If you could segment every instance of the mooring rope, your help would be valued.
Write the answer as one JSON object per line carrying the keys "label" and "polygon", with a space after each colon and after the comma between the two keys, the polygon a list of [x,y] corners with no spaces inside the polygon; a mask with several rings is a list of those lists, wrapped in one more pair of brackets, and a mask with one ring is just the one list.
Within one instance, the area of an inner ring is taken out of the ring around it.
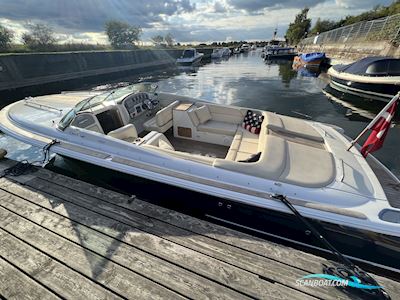
{"label": "mooring rope", "polygon": [[[347,258],[340,252],[305,218],[299,212],[288,200],[284,195],[276,195],[272,197],[279,200],[289,208],[292,212],[311,232],[318,240],[336,256],[339,261],[340,261],[341,265],[337,266],[330,266],[324,265],[323,271],[327,274],[340,277],[341,278],[352,280],[352,276],[356,277],[364,284],[374,286],[379,286],[375,279],[366,272],[352,262]],[[391,298],[387,292],[383,288],[375,289],[357,289],[357,291],[353,288],[351,291],[369,295],[369,299],[373,299],[390,300]]]}
{"label": "mooring rope", "polygon": [[54,145],[59,143],[60,142],[55,139],[53,139],[50,143],[46,144],[42,149],[43,154],[43,158],[44,159],[31,162],[27,160],[23,160],[4,170],[2,172],[0,175],[0,178],[2,178],[9,175],[15,177],[20,176],[27,173],[33,166],[37,166],[38,162],[39,163],[43,166],[47,163],[48,163],[50,156],[50,148]]}

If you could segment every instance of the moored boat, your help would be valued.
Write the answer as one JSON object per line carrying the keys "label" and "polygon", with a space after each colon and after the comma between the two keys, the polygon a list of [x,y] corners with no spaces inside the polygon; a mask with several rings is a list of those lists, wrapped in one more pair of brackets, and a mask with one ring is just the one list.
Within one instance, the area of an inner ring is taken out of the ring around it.
{"label": "moored boat", "polygon": [[176,63],[179,65],[192,65],[200,63],[201,60],[204,55],[203,53],[199,53],[195,48],[188,48],[190,49],[185,49],[180,57],[176,59]]}
{"label": "moored boat", "polygon": [[385,57],[368,57],[347,65],[337,65],[333,66],[328,70],[328,74],[331,78],[330,85],[333,89],[369,100],[375,100],[387,102],[400,91],[400,59]]}
{"label": "moored boat", "polygon": [[311,53],[304,53],[299,55],[294,58],[293,64],[294,64],[306,67],[318,67],[327,62],[328,60],[325,53],[318,52],[315,52]]}
{"label": "moored boat", "polygon": [[290,60],[294,58],[297,54],[294,47],[269,47],[264,53],[264,60],[277,59],[286,59]]}
{"label": "moored boat", "polygon": [[241,52],[241,48],[239,47],[235,48],[234,48],[232,53],[235,54],[240,54]]}
{"label": "moored boat", "polygon": [[230,48],[226,47],[223,47],[222,50],[222,56],[226,57],[231,55],[232,51],[231,52]]}
{"label": "moored boat", "polygon": [[215,50],[214,48],[211,54],[211,58],[213,59],[217,59],[222,58],[223,54],[223,49],[219,48],[215,48]]}
{"label": "moored boat", "polygon": [[249,52],[251,48],[251,47],[250,45],[246,43],[247,44],[243,44],[241,47],[241,52]]}
{"label": "moored boat", "polygon": [[182,205],[195,207],[209,217],[222,222],[311,247],[322,248],[318,242],[280,200],[279,196],[285,196],[307,220],[316,226],[339,251],[356,260],[368,262],[396,272],[400,272],[398,253],[400,246],[400,201],[395,189],[400,183],[396,177],[371,155],[366,160],[355,146],[347,152],[350,142],[341,129],[335,126],[307,120],[302,120],[265,111],[212,103],[193,98],[155,91],[155,86],[140,84],[104,92],[94,91],[57,94],[26,99],[7,106],[0,113],[0,130],[22,141],[42,148],[50,145],[54,153],[130,175],[148,179],[206,195],[202,201],[182,200]]}

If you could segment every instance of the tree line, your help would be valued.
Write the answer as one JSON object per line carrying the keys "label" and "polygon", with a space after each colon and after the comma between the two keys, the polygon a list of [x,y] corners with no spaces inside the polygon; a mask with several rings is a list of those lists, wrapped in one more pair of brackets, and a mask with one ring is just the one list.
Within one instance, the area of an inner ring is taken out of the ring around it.
{"label": "tree line", "polygon": [[[56,34],[52,27],[48,25],[40,23],[29,23],[25,25],[26,30],[21,37],[22,44],[17,44],[13,43],[15,36],[15,32],[8,28],[0,24],[0,52],[4,52],[13,51],[17,52],[34,51],[66,51],[89,50],[100,50],[113,49],[132,49],[137,48],[143,29],[139,26],[131,25],[127,23],[116,20],[110,20],[105,23],[104,27],[104,31],[111,46],[97,44],[97,45],[81,43],[72,43],[60,44]],[[170,47],[174,45],[174,38],[169,32],[166,36],[157,35],[151,39],[156,46]]]}
{"label": "tree line", "polygon": [[294,22],[289,24],[286,34],[287,41],[291,44],[296,44],[306,37],[345,26],[364,21],[369,21],[380,18],[400,13],[400,0],[396,0],[391,5],[385,6],[377,5],[373,9],[355,16],[346,16],[338,21],[317,19],[313,27],[311,27],[311,19],[307,17],[310,8],[304,8],[295,18]]}

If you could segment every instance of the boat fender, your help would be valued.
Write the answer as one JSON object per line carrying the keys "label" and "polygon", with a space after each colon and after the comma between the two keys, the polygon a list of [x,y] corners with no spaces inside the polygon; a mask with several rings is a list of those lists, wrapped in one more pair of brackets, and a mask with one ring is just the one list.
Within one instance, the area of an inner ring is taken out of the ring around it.
{"label": "boat fender", "polygon": [[0,160],[4,158],[5,158],[6,154],[7,156],[7,151],[4,149],[0,148]]}

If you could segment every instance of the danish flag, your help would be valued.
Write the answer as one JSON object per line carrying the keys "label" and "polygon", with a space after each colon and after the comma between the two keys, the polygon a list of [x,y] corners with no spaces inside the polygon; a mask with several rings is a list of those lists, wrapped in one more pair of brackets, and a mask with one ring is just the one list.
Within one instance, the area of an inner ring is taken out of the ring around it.
{"label": "danish flag", "polygon": [[391,121],[396,111],[398,104],[398,99],[393,102],[387,110],[383,112],[383,113],[380,117],[375,123],[371,125],[372,132],[365,142],[361,149],[361,154],[365,157],[370,153],[379,150],[382,146],[385,138],[388,132],[391,125]]}
{"label": "danish flag", "polygon": [[400,93],[398,93],[372,121],[353,142],[351,146],[353,146],[358,139],[368,130],[371,128],[372,132],[365,142],[361,149],[361,154],[365,157],[370,153],[379,150],[382,146],[385,138],[391,125],[391,121],[395,114],[398,105]]}

